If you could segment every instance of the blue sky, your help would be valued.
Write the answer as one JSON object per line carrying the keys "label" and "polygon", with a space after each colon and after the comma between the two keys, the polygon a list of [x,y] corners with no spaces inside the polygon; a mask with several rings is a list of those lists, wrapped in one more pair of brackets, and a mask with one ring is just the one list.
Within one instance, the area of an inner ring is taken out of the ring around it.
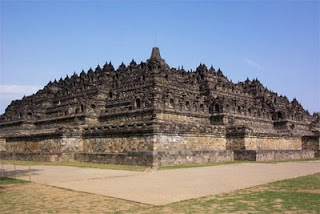
{"label": "blue sky", "polygon": [[7,105],[14,99],[22,98],[23,94],[30,95],[50,81],[77,72],[101,65],[111,60],[116,68],[123,62],[127,65],[133,57],[138,62],[147,60],[153,46],[159,46],[163,57],[171,67],[177,67],[182,65],[187,69],[194,69],[201,63],[221,69],[227,77],[235,82],[243,81],[248,77],[252,79],[257,77],[265,86],[279,94],[286,95],[291,101],[295,96],[309,112],[320,111],[320,11],[320,1],[176,1],[34,1],[9,1],[1,0],[1,46],[0,79],[0,113],[3,113]]}

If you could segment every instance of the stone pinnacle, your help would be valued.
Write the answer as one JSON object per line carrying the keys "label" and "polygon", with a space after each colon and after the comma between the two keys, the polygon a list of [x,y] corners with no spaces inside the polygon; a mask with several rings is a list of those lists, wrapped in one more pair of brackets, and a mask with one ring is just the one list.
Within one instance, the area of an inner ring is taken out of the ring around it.
{"label": "stone pinnacle", "polygon": [[153,47],[151,57],[150,58],[151,60],[155,60],[160,61],[161,59],[160,51],[158,47]]}

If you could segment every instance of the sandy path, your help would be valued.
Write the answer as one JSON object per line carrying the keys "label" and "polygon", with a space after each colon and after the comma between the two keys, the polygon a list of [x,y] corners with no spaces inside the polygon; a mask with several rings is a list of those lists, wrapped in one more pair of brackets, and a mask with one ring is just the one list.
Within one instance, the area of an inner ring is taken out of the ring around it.
{"label": "sandy path", "polygon": [[[188,199],[228,192],[274,181],[302,176],[315,173],[320,172],[320,161],[309,161],[307,162],[290,162],[273,164],[257,163],[247,163],[196,168],[154,171],[149,173],[128,171],[85,168],[54,166],[33,166],[32,168],[37,175],[32,175],[32,181],[35,182],[80,191],[98,194],[130,200],[149,204],[160,205]],[[17,177],[24,179],[29,179],[26,175],[17,173]],[[5,165],[6,171],[12,170],[13,166]],[[28,167],[20,166],[17,168],[23,171]]]}

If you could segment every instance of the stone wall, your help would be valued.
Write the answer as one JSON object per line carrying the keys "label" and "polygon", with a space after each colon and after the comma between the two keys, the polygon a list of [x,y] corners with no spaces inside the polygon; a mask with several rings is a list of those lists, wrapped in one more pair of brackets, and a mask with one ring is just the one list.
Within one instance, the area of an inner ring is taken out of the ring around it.
{"label": "stone wall", "polygon": [[301,159],[318,158],[319,152],[320,151],[306,150],[238,150],[234,151],[234,160],[238,160],[259,161],[275,161],[288,160]]}
{"label": "stone wall", "polygon": [[204,150],[196,151],[197,150],[190,151],[192,150],[186,151],[187,150],[183,151],[162,151],[154,152],[154,165],[158,166],[165,165],[191,164],[209,163],[212,162],[220,162],[233,161],[233,151],[223,150],[214,150],[208,151]]}
{"label": "stone wall", "polygon": [[82,139],[81,143],[81,147],[80,151],[84,153],[123,153],[135,151],[143,152],[148,151],[152,151],[153,147],[153,137],[149,135],[139,135],[135,136],[133,135],[125,135],[120,136],[111,136],[91,137],[87,137]]}
{"label": "stone wall", "polygon": [[0,138],[0,151],[5,151],[6,150],[5,146],[6,140],[4,138]]}
{"label": "stone wall", "polygon": [[10,138],[5,141],[1,141],[1,148],[0,159],[13,159],[35,161],[70,161],[74,159],[73,154],[78,150],[79,144],[79,137],[48,136],[41,136],[37,137],[24,137]]}
{"label": "stone wall", "polygon": [[296,159],[313,158],[319,157],[319,138],[312,136],[300,138],[298,137],[261,137],[236,135],[225,137],[217,133],[210,135],[206,134],[166,134],[162,133],[154,134],[131,134],[87,136],[50,136],[28,137],[20,137],[4,139],[0,140],[0,159],[12,159],[36,161],[70,161],[74,160],[88,162],[116,164],[143,165],[151,166],[204,163],[239,160],[262,161],[272,161]]}
{"label": "stone wall", "polygon": [[33,161],[69,161],[73,159],[73,153],[52,152],[48,153],[44,152],[12,152],[0,151],[0,159],[7,160],[14,160]]}
{"label": "stone wall", "polygon": [[208,118],[204,117],[203,118],[199,117],[190,116],[184,115],[180,112],[180,114],[176,114],[179,112],[170,112],[168,109],[167,112],[163,113],[158,113],[157,115],[157,119],[162,120],[164,120],[172,122],[192,123],[208,124],[209,126],[209,122]]}
{"label": "stone wall", "polygon": [[226,150],[226,139],[227,138],[213,135],[191,135],[187,134],[181,135],[164,135],[158,134],[154,136],[154,151],[172,151],[170,152],[180,151],[184,152],[185,151],[205,151],[222,150]]}
{"label": "stone wall", "polygon": [[284,151],[278,150],[260,150],[256,151],[256,161],[274,161],[287,160],[300,159],[304,159],[315,158],[316,156],[316,151],[308,150],[282,150]]}
{"label": "stone wall", "polygon": [[238,135],[227,136],[227,149],[232,150],[312,150],[316,151],[319,150],[319,137],[315,136],[303,136],[291,137],[278,135],[270,137],[257,134],[253,136],[251,135],[247,135],[244,133],[236,134]]}
{"label": "stone wall", "polygon": [[254,136],[250,137],[245,137],[245,149],[250,150],[301,150],[302,148],[302,144],[301,137],[288,137],[282,136],[269,137],[257,136]]}
{"label": "stone wall", "polygon": [[103,163],[110,164],[129,165],[133,165],[152,166],[153,164],[153,153],[151,152],[141,152],[129,151],[131,152],[119,153],[85,153],[81,152],[75,154],[75,160],[83,162]]}
{"label": "stone wall", "polygon": [[311,136],[305,136],[301,138],[302,142],[302,149],[308,150],[312,150],[317,151],[320,149],[320,139],[319,137]]}
{"label": "stone wall", "polygon": [[273,129],[273,124],[272,120],[264,119],[253,118],[248,115],[233,115],[234,117],[234,124],[236,125],[252,127],[256,127],[260,129],[268,130],[269,131]]}
{"label": "stone wall", "polygon": [[234,153],[234,160],[241,160],[252,161],[256,161],[256,151],[254,150],[235,150]]}
{"label": "stone wall", "polygon": [[61,137],[52,137],[48,138],[44,137],[34,137],[32,138],[23,138],[7,139],[6,143],[5,144],[5,150],[8,152],[17,152],[19,153],[24,152],[29,153],[27,152],[42,153],[54,153],[61,152],[62,148],[62,144]]}
{"label": "stone wall", "polygon": [[245,141],[244,137],[240,136],[232,136],[227,138],[226,147],[229,150],[244,150],[245,148]]}
{"label": "stone wall", "polygon": [[79,161],[120,164],[147,165],[169,165],[191,163],[205,163],[210,162],[233,161],[233,151],[226,151],[226,139],[222,137],[197,135],[168,135],[158,134],[153,136],[149,135],[133,136],[97,137],[84,138],[81,143],[81,151],[75,155],[75,159]]}
{"label": "stone wall", "polygon": [[212,162],[233,161],[233,152],[226,150],[226,138],[213,135],[191,135],[187,134],[181,135],[163,135],[159,134],[154,136],[154,165],[170,165],[183,164],[206,163]]}
{"label": "stone wall", "polygon": [[153,140],[152,136],[148,135],[128,135],[124,134],[119,136],[106,136],[86,137],[81,140],[79,152],[75,156],[75,160],[79,161],[103,163],[114,164],[139,165],[152,165],[153,161],[152,155],[153,145]]}

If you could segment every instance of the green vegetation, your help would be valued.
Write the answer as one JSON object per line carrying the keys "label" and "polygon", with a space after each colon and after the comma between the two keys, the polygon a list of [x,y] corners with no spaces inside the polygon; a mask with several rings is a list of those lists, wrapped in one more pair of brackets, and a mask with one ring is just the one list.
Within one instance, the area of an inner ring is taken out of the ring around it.
{"label": "green vegetation", "polygon": [[212,166],[225,165],[234,164],[243,163],[247,163],[250,161],[230,161],[226,162],[217,162],[209,163],[193,164],[184,164],[178,165],[166,166],[162,166],[157,169],[159,170],[164,170],[177,169],[186,168],[203,167]]}
{"label": "green vegetation", "polygon": [[70,166],[79,167],[96,168],[105,169],[120,170],[139,171],[144,171],[149,167],[144,166],[140,166],[122,165],[108,164],[98,163],[76,162],[78,161],[63,161],[59,162],[57,161],[49,162],[31,161],[11,160],[1,160],[0,163],[7,164],[26,165],[40,165],[59,166]]}
{"label": "green vegetation", "polygon": [[20,184],[29,183],[29,181],[22,180],[6,177],[1,177],[0,180],[0,185],[5,184]]}
{"label": "green vegetation", "polygon": [[319,173],[312,175],[308,176],[300,177],[293,179],[289,179],[276,182],[270,184],[270,186],[278,188],[285,189],[288,191],[293,192],[291,191],[310,190],[320,190],[320,173]]}

